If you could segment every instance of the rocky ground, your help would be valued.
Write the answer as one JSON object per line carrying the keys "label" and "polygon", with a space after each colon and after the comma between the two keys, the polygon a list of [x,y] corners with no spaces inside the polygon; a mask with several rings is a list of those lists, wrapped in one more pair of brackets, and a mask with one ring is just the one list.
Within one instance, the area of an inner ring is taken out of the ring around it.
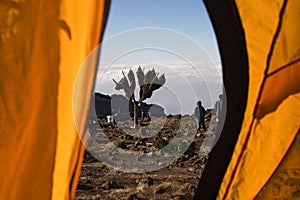
{"label": "rocky ground", "polygon": [[[92,154],[87,151],[84,158],[82,169],[75,199],[124,199],[128,200],[141,199],[192,199],[204,168],[214,137],[215,123],[211,119],[209,111],[206,116],[206,124],[209,128],[207,132],[196,133],[196,125],[192,116],[181,116],[179,115],[153,119],[141,122],[139,128],[133,128],[131,122],[106,123],[105,121],[99,121],[102,127],[94,130],[87,142]],[[138,159],[142,163],[146,161],[147,165],[139,164],[133,168],[128,168],[128,166],[133,166],[136,161],[131,159],[120,161],[125,156],[117,157],[114,152],[110,154],[105,151],[106,146],[101,131],[111,142],[118,148],[117,153],[122,151],[129,152],[138,152],[142,155],[147,155],[148,160]],[[163,166],[159,169],[154,171],[151,170],[155,163],[166,161],[171,158],[169,154],[162,154],[162,161],[158,159],[154,159],[151,152],[158,152],[167,145],[172,144],[172,141],[179,141],[174,143],[174,151],[182,152],[177,160],[176,159],[167,166]],[[187,139],[192,137],[192,141],[187,150],[180,144]],[[107,159],[102,162],[98,161],[95,157],[105,155],[100,152],[106,152]],[[118,163],[117,167],[110,163]],[[177,150],[182,147],[183,151]],[[183,136],[177,138],[178,134]],[[126,170],[131,172],[124,172],[124,168]]]}

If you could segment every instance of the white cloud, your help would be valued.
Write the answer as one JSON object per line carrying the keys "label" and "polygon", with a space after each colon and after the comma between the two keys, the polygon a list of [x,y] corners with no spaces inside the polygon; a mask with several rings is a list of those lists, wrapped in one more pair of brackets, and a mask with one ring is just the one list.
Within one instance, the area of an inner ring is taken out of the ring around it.
{"label": "white cloud", "polygon": [[[212,107],[218,98],[218,96],[222,91],[222,70],[220,64],[197,62],[193,62],[192,64],[184,62],[174,62],[172,63],[158,64],[150,63],[141,65],[142,68],[145,68],[145,71],[152,69],[154,67],[156,71],[160,73],[160,74],[165,73],[166,79],[166,83],[164,87],[154,92],[153,96],[146,102],[160,104],[165,108],[167,113],[192,113],[196,100],[202,100],[205,107]],[[114,88],[113,78],[117,81],[122,78],[122,69],[126,75],[131,67],[135,72],[139,65],[134,66],[130,65],[113,65],[106,68],[101,65],[98,71],[95,91],[110,95],[116,93],[123,94],[123,91],[116,91]]]}
{"label": "white cloud", "polygon": [[[190,79],[191,78],[197,80],[197,79],[208,80],[212,80],[217,81],[222,79],[222,72],[220,64],[206,63],[201,63],[197,62],[190,64],[189,63],[177,62],[178,63],[154,64],[142,64],[141,67],[146,69],[145,71],[152,69],[154,67],[156,71],[160,73],[160,74],[165,73],[166,77],[170,78],[179,77]],[[112,78],[119,79],[122,77],[122,69],[126,74],[131,67],[135,72],[139,65],[122,64],[124,65],[112,65],[108,67],[106,66],[99,66],[98,71],[97,78],[97,82],[111,82]]]}

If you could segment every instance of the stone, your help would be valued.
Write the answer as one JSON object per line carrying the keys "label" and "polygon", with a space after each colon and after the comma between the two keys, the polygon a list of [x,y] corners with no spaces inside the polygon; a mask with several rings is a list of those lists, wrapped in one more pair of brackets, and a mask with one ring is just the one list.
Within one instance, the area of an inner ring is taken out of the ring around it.
{"label": "stone", "polygon": [[195,170],[195,167],[190,167],[189,166],[188,171],[193,172],[195,172],[196,168]]}
{"label": "stone", "polygon": [[101,185],[101,188],[105,190],[118,189],[123,188],[119,186],[118,186],[116,182],[114,181],[107,181]]}

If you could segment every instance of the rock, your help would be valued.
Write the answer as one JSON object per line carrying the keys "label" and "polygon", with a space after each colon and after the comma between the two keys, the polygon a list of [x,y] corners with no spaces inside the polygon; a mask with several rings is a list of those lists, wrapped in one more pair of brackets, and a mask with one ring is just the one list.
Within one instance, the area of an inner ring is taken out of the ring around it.
{"label": "rock", "polygon": [[193,172],[195,172],[196,168],[195,170],[195,167],[190,167],[189,166],[188,171]]}
{"label": "rock", "polygon": [[201,171],[202,174],[203,168],[200,164],[199,164],[194,165],[196,166],[197,171]]}
{"label": "rock", "polygon": [[193,165],[196,165],[201,164],[201,160],[200,159],[196,159],[193,163]]}
{"label": "rock", "polygon": [[153,185],[154,183],[153,179],[150,177],[146,177],[148,178],[145,178],[139,181],[138,185],[144,185],[142,184],[149,186]]}
{"label": "rock", "polygon": [[115,181],[107,181],[101,185],[101,188],[105,190],[118,189],[122,188],[120,185],[119,187]]}
{"label": "rock", "polygon": [[88,177],[93,175],[92,174],[91,172],[87,172],[86,174]]}
{"label": "rock", "polygon": [[177,163],[177,166],[182,168],[184,166],[183,163]]}
{"label": "rock", "polygon": [[145,189],[147,186],[144,184],[140,185],[139,184],[136,188],[136,191],[140,193],[141,193],[146,190]]}
{"label": "rock", "polygon": [[151,142],[149,142],[147,143],[146,144],[147,147],[152,147],[153,145],[153,143]]}
{"label": "rock", "polygon": [[143,140],[139,140],[135,142],[134,146],[137,147],[139,145],[147,146],[146,145],[146,144]]}
{"label": "rock", "polygon": [[110,185],[109,181],[107,181],[101,185],[101,188],[106,190],[110,189]]}
{"label": "rock", "polygon": [[165,183],[158,185],[154,190],[154,194],[160,194],[164,193],[168,191],[171,191],[172,189],[171,184],[166,183],[168,184],[166,184]]}
{"label": "rock", "polygon": [[205,156],[200,159],[200,160],[202,164],[205,164],[207,160],[207,157]]}
{"label": "rock", "polygon": [[196,188],[193,184],[189,183],[185,183],[184,188],[188,191],[194,192],[196,189]]}
{"label": "rock", "polygon": [[191,155],[187,154],[182,156],[182,161],[184,162],[188,160],[189,160],[190,156]]}
{"label": "rock", "polygon": [[126,140],[133,140],[135,138],[133,136],[126,134],[125,137]]}

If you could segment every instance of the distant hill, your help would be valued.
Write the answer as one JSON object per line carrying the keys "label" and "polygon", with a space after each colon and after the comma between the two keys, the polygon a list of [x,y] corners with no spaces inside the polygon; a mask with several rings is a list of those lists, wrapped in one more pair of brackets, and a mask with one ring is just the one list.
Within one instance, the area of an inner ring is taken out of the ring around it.
{"label": "distant hill", "polygon": [[112,114],[111,105],[111,97],[109,95],[105,95],[100,93],[95,93],[95,107],[97,118],[103,118],[108,115],[110,115]]}
{"label": "distant hill", "polygon": [[[113,115],[117,114],[120,121],[121,120],[126,120],[130,118],[133,118],[133,102],[129,101],[124,95],[120,95],[114,94],[112,96],[106,95],[99,93],[95,93],[95,104],[96,114],[98,118],[103,118],[107,115]],[[153,117],[166,116],[164,108],[160,105],[154,104],[141,103],[138,108],[138,115],[140,119],[142,114],[142,112],[144,117],[148,116]]]}

